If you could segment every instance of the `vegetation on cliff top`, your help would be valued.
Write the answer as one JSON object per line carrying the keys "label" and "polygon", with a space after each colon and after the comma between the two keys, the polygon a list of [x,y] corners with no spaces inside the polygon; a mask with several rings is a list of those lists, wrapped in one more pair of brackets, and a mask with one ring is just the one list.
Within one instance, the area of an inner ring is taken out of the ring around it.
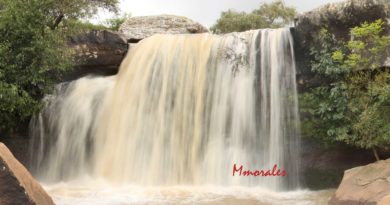
{"label": "vegetation on cliff top", "polygon": [[376,148],[387,148],[390,144],[390,73],[388,69],[382,67],[382,63],[386,55],[386,50],[389,45],[389,37],[384,35],[383,28],[383,20],[378,20],[371,23],[364,23],[357,27],[351,29],[350,35],[352,40],[346,42],[342,41],[337,41],[332,34],[325,29],[322,30],[317,40],[321,42],[319,47],[311,49],[314,57],[312,64],[312,71],[319,75],[330,83],[313,89],[302,97],[301,108],[307,115],[303,123],[303,131],[305,135],[317,137],[327,141],[341,141],[361,148],[372,149],[377,160],[379,158]]}
{"label": "vegetation on cliff top", "polygon": [[286,6],[281,0],[276,0],[271,3],[264,3],[260,5],[259,9],[254,10],[250,13],[242,12],[237,12],[233,10],[230,10],[222,12],[220,17],[217,21],[215,25],[210,28],[215,33],[222,34],[220,33],[239,32],[253,29],[268,28],[277,28],[282,27],[288,25],[292,23],[296,14],[295,8]]}

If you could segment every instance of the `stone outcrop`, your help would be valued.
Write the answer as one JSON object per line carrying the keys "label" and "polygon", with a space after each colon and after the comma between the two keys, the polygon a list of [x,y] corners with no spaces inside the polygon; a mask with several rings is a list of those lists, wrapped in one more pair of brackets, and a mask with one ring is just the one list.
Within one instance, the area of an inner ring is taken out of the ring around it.
{"label": "stone outcrop", "polygon": [[137,42],[142,39],[146,38],[155,34],[182,34],[201,33],[208,32],[208,29],[196,22],[188,18],[180,16],[168,15],[158,15],[154,16],[149,16],[131,17],[120,26],[119,32],[123,34],[127,38],[130,43]]}
{"label": "stone outcrop", "polygon": [[112,75],[116,74],[122,61],[131,45],[143,39],[156,34],[187,34],[208,32],[207,28],[196,22],[188,18],[179,16],[167,15],[158,15],[156,16],[130,17],[121,27],[119,32],[107,31],[93,31],[75,36],[69,38],[68,45],[75,50],[75,59],[76,66],[75,70],[66,76],[64,80],[73,80],[89,74],[98,75]]}
{"label": "stone outcrop", "polygon": [[350,28],[357,26],[366,21],[368,22],[372,22],[378,19],[388,19],[390,16],[390,0],[347,0],[341,2],[329,3],[311,11],[302,14],[297,17],[295,22],[297,30],[304,34],[307,38],[303,40],[310,40],[311,35],[321,28],[325,27],[328,29],[338,37],[347,37]]}
{"label": "stone outcrop", "polygon": [[16,160],[12,154],[4,144],[0,143],[0,205],[14,205],[18,204],[29,205],[54,205],[54,203],[50,196],[48,195],[42,187],[31,175],[23,165]]}
{"label": "stone outcrop", "polygon": [[361,205],[390,204],[390,184],[390,159],[388,159],[364,166],[358,167],[345,171],[343,179],[335,194],[329,203],[331,205]]}
{"label": "stone outcrop", "polygon": [[112,75],[117,73],[118,68],[124,57],[128,49],[127,41],[125,37],[119,33],[110,31],[92,31],[87,33],[74,36],[70,38],[68,43],[70,47],[74,49],[75,53],[75,57],[76,67],[74,71],[68,75],[66,80],[71,80],[88,74],[105,75]]}

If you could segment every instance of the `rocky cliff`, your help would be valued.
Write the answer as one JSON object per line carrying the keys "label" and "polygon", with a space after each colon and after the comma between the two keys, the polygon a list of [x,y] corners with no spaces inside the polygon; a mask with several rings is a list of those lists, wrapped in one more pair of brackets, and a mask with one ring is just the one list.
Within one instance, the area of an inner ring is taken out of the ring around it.
{"label": "rocky cliff", "polygon": [[75,36],[69,38],[69,46],[75,50],[75,61],[76,65],[75,70],[66,76],[65,80],[72,80],[89,74],[98,75],[112,75],[117,73],[118,69],[130,46],[145,38],[149,37],[155,34],[188,34],[208,32],[208,29],[200,24],[188,18],[179,16],[169,15],[158,15],[152,16],[131,17],[121,25],[119,32],[107,31],[93,31]]}

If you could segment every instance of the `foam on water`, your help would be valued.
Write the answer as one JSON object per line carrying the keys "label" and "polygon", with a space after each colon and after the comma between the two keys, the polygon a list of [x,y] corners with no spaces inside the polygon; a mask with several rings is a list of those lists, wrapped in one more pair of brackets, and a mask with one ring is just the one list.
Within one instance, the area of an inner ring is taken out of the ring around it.
{"label": "foam on water", "polygon": [[61,183],[45,187],[58,205],[88,205],[92,204],[97,205],[130,205],[134,204],[141,205],[190,205],[235,205],[239,204],[252,205],[326,205],[335,190],[312,191],[304,190],[285,192],[276,192],[254,187],[226,187],[204,186],[184,186],[160,187],[156,186],[150,187],[125,185],[121,186],[110,186],[105,181],[95,181],[83,183],[79,181],[75,182]]}

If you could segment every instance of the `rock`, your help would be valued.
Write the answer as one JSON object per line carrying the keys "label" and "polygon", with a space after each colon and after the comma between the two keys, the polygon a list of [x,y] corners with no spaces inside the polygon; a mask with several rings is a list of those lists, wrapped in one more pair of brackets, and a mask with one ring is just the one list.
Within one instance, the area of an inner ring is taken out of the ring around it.
{"label": "rock", "polygon": [[[27,167],[28,167],[30,159],[29,152],[28,153],[29,147],[30,139],[27,134],[13,134],[12,136],[4,137],[0,137],[0,142],[4,143],[4,144],[12,153],[17,160],[23,165]],[[27,130],[29,128],[22,127]]]}
{"label": "rock", "polygon": [[390,200],[389,198],[390,192],[390,183],[387,179],[390,175],[390,159],[387,159],[374,163],[364,166],[358,167],[345,171],[343,179],[335,194],[330,201],[328,205],[372,205],[380,203],[388,205]]}
{"label": "rock", "polygon": [[130,18],[122,24],[119,30],[128,40],[128,42],[133,43],[153,35],[156,34],[182,34],[201,33],[208,32],[208,29],[196,22],[188,18],[180,16],[168,15],[157,15],[155,16],[148,16],[132,17]]}
{"label": "rock", "polygon": [[23,165],[16,160],[12,154],[4,144],[0,143],[0,205],[14,205],[18,204],[29,205],[54,205],[54,203],[50,196],[48,195],[42,187],[31,175]]}
{"label": "rock", "polygon": [[65,81],[72,80],[91,74],[96,75],[113,75],[117,73],[120,65],[129,48],[130,44],[137,43],[138,41],[155,34],[184,34],[208,32],[207,28],[192,20],[184,17],[169,15],[160,15],[158,16],[153,16],[133,17],[128,19],[120,28],[120,32],[106,31],[93,31],[75,36],[71,37],[70,38],[68,43],[70,47],[75,49],[75,61],[76,63],[75,70],[63,78]]}
{"label": "rock", "polygon": [[390,203],[390,195],[386,195],[388,196],[383,197],[378,203],[377,205],[389,205]]}
{"label": "rock", "polygon": [[120,33],[109,31],[103,30],[105,31],[93,31],[75,36],[71,37],[70,38],[68,43],[70,47],[75,49],[75,58],[76,66],[75,70],[68,75],[65,80],[73,80],[88,74],[103,75],[112,75],[117,73],[118,68],[124,57],[128,49],[127,40]]}
{"label": "rock", "polygon": [[314,10],[299,15],[296,19],[296,29],[309,35],[321,28],[325,27],[327,28],[338,37],[348,37],[350,27],[351,28],[357,26],[366,21],[368,22],[372,22],[378,19],[388,19],[390,16],[390,0],[347,0],[341,2],[329,3]]}
{"label": "rock", "polygon": [[[342,179],[344,171],[351,168],[368,164],[376,160],[371,150],[367,150],[350,147],[341,143],[337,143],[330,145],[325,145],[322,140],[303,137],[301,143],[301,170],[302,184],[305,188],[309,188],[311,190],[319,190],[333,188],[337,188]],[[386,157],[386,153],[381,153],[381,156]]]}

